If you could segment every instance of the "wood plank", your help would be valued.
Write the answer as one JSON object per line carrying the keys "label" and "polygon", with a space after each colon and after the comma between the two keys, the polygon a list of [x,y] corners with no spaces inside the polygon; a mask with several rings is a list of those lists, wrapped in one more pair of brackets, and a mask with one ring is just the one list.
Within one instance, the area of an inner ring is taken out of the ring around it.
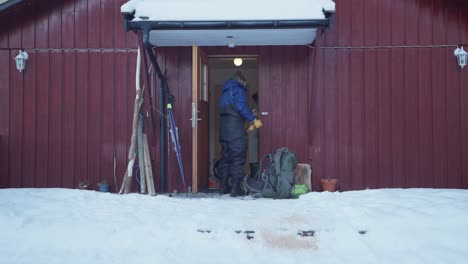
{"label": "wood plank", "polygon": [[425,164],[419,164],[419,147],[418,140],[420,137],[418,123],[418,67],[414,65],[418,58],[418,51],[414,48],[408,48],[404,50],[405,62],[404,68],[405,70],[404,80],[405,78],[404,97],[404,101],[405,121],[404,125],[405,129],[405,149],[404,147],[406,164],[405,181],[405,187],[420,187],[420,166],[425,166]]}
{"label": "wood plank", "polygon": [[405,85],[404,80],[404,61],[404,51],[401,49],[392,49],[391,52],[391,93],[391,119],[392,127],[391,131],[392,151],[392,172],[393,170],[392,181],[393,185],[390,187],[400,188],[404,187],[405,168],[404,137],[405,139],[404,120],[404,89]]}
{"label": "wood plank", "polygon": [[[176,123],[177,126],[180,126],[181,118],[178,114],[181,104],[186,100],[181,100],[179,86],[179,59],[178,52],[177,48],[171,48],[167,53],[166,61],[167,77],[168,86],[170,91],[175,97],[176,100],[173,106],[173,110]],[[173,146],[172,141],[169,133],[168,141],[170,142],[168,145],[168,178],[167,176],[168,191],[172,191],[176,190],[181,181],[180,171],[179,170],[175,152]]]}
{"label": "wood plank", "polygon": [[123,19],[121,14],[120,11],[120,7],[128,1],[126,0],[117,0],[112,2],[114,2],[114,7],[113,11],[114,21],[113,31],[114,39],[114,47],[117,48],[121,49],[126,48],[126,41],[127,35],[132,34],[134,34],[130,32],[126,33],[123,26],[115,26],[123,23],[119,23],[124,20]]}
{"label": "wood plank", "polygon": [[368,0],[364,1],[364,12],[365,16],[364,21],[364,33],[365,45],[368,46],[377,46],[378,42],[378,2],[381,0]]}
{"label": "wood plank", "polygon": [[101,124],[102,120],[101,97],[102,90],[101,81],[101,64],[102,66],[101,58],[102,56],[100,52],[92,53],[89,58],[89,79],[88,102],[88,114],[87,118],[88,126],[88,137],[87,148],[88,170],[87,174],[91,183],[95,186],[99,182],[101,170]]}
{"label": "wood plank", "polygon": [[49,14],[48,29],[49,48],[55,48],[53,49],[61,48],[62,46],[62,9],[58,6],[60,6],[61,0],[49,0],[50,2],[50,6],[53,6],[57,8],[53,8],[47,13]]}
{"label": "wood plank", "polygon": [[283,121],[282,127],[283,135],[283,146],[285,146],[295,153],[297,158],[300,158],[299,153],[300,148],[294,144],[296,140],[294,140],[297,135],[295,129],[294,129],[297,118],[286,118],[292,114],[298,117],[302,114],[304,114],[307,112],[301,112],[302,109],[298,109],[298,105],[295,101],[295,94],[299,94],[295,82],[297,70],[294,69],[294,65],[296,62],[296,54],[295,50],[290,47],[285,47],[283,58],[283,68],[282,75],[283,84],[281,90],[282,116],[278,119]]}
{"label": "wood plank", "polygon": [[[156,164],[160,166],[154,167],[154,171],[158,171],[154,177],[155,182],[156,190],[162,191],[160,174],[161,162],[160,164],[161,158],[160,156],[161,154],[160,148],[161,144],[159,135],[160,133],[160,122],[161,115],[156,115],[160,118],[155,118],[155,128],[153,128],[157,131],[153,134],[153,130],[150,130],[152,136],[148,138],[150,146],[150,151],[153,164],[154,165]],[[163,71],[167,68],[166,61],[166,56],[168,48],[158,48],[156,51],[156,55],[158,63]],[[153,85],[152,95],[154,99],[153,104],[157,109],[159,104],[160,98],[160,93],[159,78],[155,77],[154,80],[157,83]],[[166,180],[163,188],[167,190],[167,173],[166,176]],[[166,167],[167,169],[168,154],[166,150]],[[166,133],[166,138],[169,139],[168,131],[169,130],[165,129]],[[154,72],[154,73],[156,77],[156,72]],[[161,119],[165,120],[164,118]]]}
{"label": "wood plank", "polygon": [[448,178],[447,188],[458,188],[462,187],[461,180],[461,122],[460,124],[461,116],[461,104],[460,100],[461,96],[460,75],[459,66],[453,61],[454,59],[451,53],[453,50],[452,46],[445,49],[446,72],[447,104],[447,134],[448,154],[447,161],[448,168],[447,172]]}
{"label": "wood plank", "polygon": [[433,44],[436,45],[443,45],[447,44],[447,27],[446,22],[447,24],[445,17],[448,4],[441,1],[434,0],[433,2],[432,0],[433,8],[431,17],[433,24],[432,23],[433,39]]}
{"label": "wood plank", "polygon": [[[0,83],[2,84],[0,87],[0,188],[5,188],[9,187],[9,157],[8,152],[9,148],[10,128],[10,71],[11,67],[5,67],[0,73]],[[7,50],[0,50],[0,65],[7,65],[11,63],[10,52]]]}
{"label": "wood plank", "polygon": [[290,142],[291,150],[295,152],[298,160],[301,163],[306,163],[308,158],[308,149],[303,147],[308,143],[308,135],[303,133],[303,132],[308,130],[307,120],[308,116],[308,110],[307,101],[301,100],[306,96],[302,96],[305,92],[304,87],[307,87],[308,82],[307,77],[308,47],[298,47],[296,48],[292,47],[291,50],[292,53],[290,69],[291,73],[288,78],[288,84],[284,87],[291,87],[287,90],[290,90],[289,95],[291,97],[288,101],[286,113],[294,113],[296,117],[291,127],[291,136],[287,138]]}
{"label": "wood plank", "polygon": [[[273,94],[268,92],[270,85],[271,85],[270,80],[271,63],[272,55],[271,47],[261,47],[258,64],[259,72],[259,86],[258,91],[259,95],[259,108],[263,112],[270,112],[272,107],[271,100]],[[262,134],[259,138],[259,157],[270,151],[271,147],[271,116],[267,115],[268,116],[261,116],[262,121],[263,125],[262,130]]]}
{"label": "wood plank", "polygon": [[75,46],[75,20],[74,5],[74,1],[68,0],[70,1],[65,1],[62,5],[62,47],[65,48],[74,48]]}
{"label": "wood plank", "polygon": [[[192,46],[192,105],[198,103],[198,86],[199,82],[198,78],[199,58],[199,48],[196,46]],[[196,193],[198,190],[198,162],[197,155],[192,155],[192,191]],[[198,153],[198,136],[196,126],[191,130],[193,131],[192,136],[192,153]]]}
{"label": "wood plank", "polygon": [[418,0],[408,0],[410,1],[405,1],[405,13],[406,11],[405,18],[405,44],[409,46],[415,46],[419,44],[419,12],[420,8],[419,5]]}
{"label": "wood plank", "polygon": [[364,0],[355,0],[354,2],[353,0],[353,4],[351,7],[352,20],[351,21],[352,42],[352,46],[363,46],[364,44]]}
{"label": "wood plank", "polygon": [[445,70],[447,66],[445,62],[445,48],[432,48],[432,75],[432,92],[433,96],[432,98],[433,106],[432,110],[433,114],[433,122],[432,127],[434,132],[433,145],[433,157],[434,179],[434,188],[448,188],[447,161],[448,163],[447,156],[447,123],[448,119],[447,112],[447,97],[446,74]]}
{"label": "wood plank", "polygon": [[350,50],[346,49],[338,50],[338,58],[337,62],[338,86],[337,96],[338,104],[338,156],[339,178],[339,185],[342,190],[348,190],[351,186],[351,159],[350,155],[351,147],[351,88],[350,84],[351,80],[351,75]]}
{"label": "wood plank", "polygon": [[465,135],[468,135],[468,119],[467,115],[468,111],[468,104],[465,102],[468,102],[468,90],[466,89],[466,85],[468,82],[468,75],[465,67],[464,71],[460,70],[460,79],[461,91],[460,95],[461,109],[461,135],[463,135],[461,139],[461,157],[462,165],[461,163],[462,169],[462,183],[460,187],[464,189],[468,189],[468,162],[466,162],[468,159],[468,137]]}
{"label": "wood plank", "polygon": [[114,21],[114,3],[113,5],[114,0],[101,0],[101,24],[100,22],[101,28],[101,47],[104,48],[113,48],[114,46],[114,41],[113,37],[115,24]]}
{"label": "wood plank", "polygon": [[152,169],[153,168],[149,165],[151,164],[151,160],[149,156],[149,148],[148,139],[146,134],[143,134],[143,140],[145,159],[145,169],[147,180],[146,178],[148,194],[153,196],[156,195],[156,194]]}
{"label": "wood plank", "polygon": [[366,188],[378,188],[379,184],[379,154],[378,115],[379,111],[378,102],[378,76],[380,72],[378,68],[380,65],[377,64],[377,50],[367,50],[364,55],[364,70],[365,68],[364,77],[364,105],[365,117],[364,121],[365,147],[365,162]]}
{"label": "wood plank", "polygon": [[[22,166],[22,183],[21,187],[31,188],[35,187],[35,160],[36,126],[36,69],[37,71],[36,64],[37,60],[36,53],[31,51],[28,53],[29,57],[24,74],[24,83],[23,87],[24,91],[23,106],[23,120],[22,127],[23,125],[22,142],[22,156],[21,160]],[[21,73],[17,72],[15,73],[19,74]]]}
{"label": "wood plank", "polygon": [[[269,152],[271,152],[275,149],[283,145],[284,137],[282,133],[282,118],[283,106],[281,96],[272,96],[270,103],[271,103],[269,111],[271,115],[271,144]],[[283,51],[281,47],[272,47],[271,75],[270,85],[271,83],[270,89],[274,91],[281,91],[284,89],[283,72],[284,71],[283,64]]]}
{"label": "wood plank", "polygon": [[62,153],[62,187],[69,188],[76,188],[77,184],[77,180],[75,180],[75,150],[76,128],[75,123],[76,111],[75,107],[76,99],[76,69],[75,60],[76,62],[75,52],[65,52],[63,56],[64,60],[63,71],[63,116],[62,114],[63,121],[62,134],[63,132]]}
{"label": "wood plank", "polygon": [[88,33],[88,48],[100,48],[101,46],[101,0],[94,0],[92,1],[88,1],[88,29],[87,27]]}
{"label": "wood plank", "polygon": [[42,0],[39,5],[38,3],[37,6],[37,11],[36,9],[37,14],[35,26],[35,45],[33,45],[37,48],[44,49],[49,47],[48,31],[49,31],[49,16],[48,12],[50,9],[49,4],[49,0]]}
{"label": "wood plank", "polygon": [[365,163],[364,126],[364,117],[365,119],[364,104],[364,54],[363,50],[353,50],[351,53],[351,65],[354,65],[351,69],[351,140],[352,144],[351,149],[352,165],[351,172],[352,174],[350,190],[365,188],[366,184],[365,179]]}
{"label": "wood plank", "polygon": [[140,40],[136,34],[132,32],[128,32],[126,35],[127,38],[126,43],[126,47],[132,49],[138,48]]}
{"label": "wood plank", "polygon": [[[24,81],[24,72],[22,73],[18,72],[14,63],[9,63],[10,68],[9,72],[10,84],[10,115],[9,120],[10,122],[9,127],[10,131],[9,144],[9,187],[14,188],[18,188],[22,187],[22,171],[23,131],[23,121]],[[11,50],[9,57],[12,58],[17,55],[17,50]]]}
{"label": "wood plank", "polygon": [[422,8],[420,8],[419,23],[419,45],[431,45],[433,36],[432,35],[432,0],[420,0],[419,3]]}
{"label": "wood plank", "polygon": [[325,178],[338,178],[339,175],[338,164],[338,106],[337,67],[337,54],[335,49],[327,49],[323,51],[326,59],[324,67],[324,80],[326,80],[326,88],[324,94],[324,102],[325,110],[324,114],[325,122],[325,150]]}
{"label": "wood plank", "polygon": [[21,13],[25,16],[25,20],[19,20],[23,22],[20,24],[22,28],[22,39],[21,48],[26,49],[24,48],[29,49],[34,48],[35,42],[35,34],[36,34],[35,30],[36,8],[36,2],[34,1],[28,4],[30,5],[28,6],[23,7],[20,13]]}
{"label": "wood plank", "polygon": [[394,2],[394,0],[379,0],[378,3],[378,45],[381,46],[386,46],[391,45],[391,32],[392,19],[391,10],[392,2]]}
{"label": "wood plank", "polygon": [[[114,90],[115,92],[114,81],[115,77],[114,72],[114,68],[115,62],[114,53],[104,52],[102,55],[102,63],[101,67],[102,75],[102,79],[101,86],[102,84],[101,105],[101,155],[100,159],[101,165],[100,180],[106,180],[109,182],[113,182],[113,168],[114,146],[114,129],[113,131],[114,123]],[[120,183],[115,183],[116,185]]]}
{"label": "wood plank", "polygon": [[379,132],[379,187],[389,187],[393,186],[392,179],[393,172],[392,161],[392,104],[391,100],[392,96],[391,83],[391,52],[387,49],[380,49],[378,52],[378,63],[379,67],[378,84],[378,100],[379,110],[378,114]]}
{"label": "wood plank", "polygon": [[50,52],[37,52],[37,80],[36,119],[36,140],[35,155],[36,159],[35,174],[35,187],[40,188],[47,188],[47,180],[49,168],[48,166],[49,150],[49,122],[51,113],[49,112],[50,94]]}
{"label": "wood plank", "polygon": [[76,48],[87,48],[88,44],[88,0],[79,0],[75,2],[74,18],[75,28],[75,42]]}
{"label": "wood plank", "polygon": [[88,174],[88,161],[87,157],[88,153],[87,149],[88,135],[88,123],[89,83],[89,66],[90,54],[86,52],[76,52],[76,80],[75,103],[76,107],[75,124],[75,187],[82,181],[89,181]]}
{"label": "wood plank", "polygon": [[352,34],[351,30],[352,22],[352,16],[351,7],[352,3],[349,1],[340,1],[338,5],[336,5],[337,10],[337,14],[341,14],[336,16],[335,20],[336,25],[333,26],[332,30],[337,31],[338,39],[338,43],[337,41],[338,46],[350,46],[351,44]]}
{"label": "wood plank", "polygon": [[391,44],[394,45],[399,46],[404,45],[405,41],[405,1],[392,1],[391,16],[392,16],[391,29],[391,34],[392,39]]}
{"label": "wood plank", "polygon": [[447,25],[446,24],[447,36],[447,44],[458,45],[459,42],[460,44],[460,32],[462,28],[460,25],[460,14],[458,6],[453,4],[454,5],[451,4],[447,6],[447,8],[446,17],[445,17]]}
{"label": "wood plank", "polygon": [[308,130],[309,126],[308,122],[309,116],[308,96],[303,96],[307,93],[309,81],[308,77],[309,67],[309,60],[310,48],[306,47],[298,48],[296,67],[296,92],[295,97],[298,111],[302,113],[297,116],[295,129],[297,137],[295,139],[296,148],[299,149],[298,155],[300,162],[304,163],[308,163],[308,155],[309,137],[308,133],[303,133]]}
{"label": "wood plank", "polygon": [[325,60],[324,53],[320,48],[316,48],[314,56],[314,60],[310,62],[313,66],[313,72],[311,79],[313,78],[310,94],[310,112],[309,131],[310,135],[309,157],[313,171],[312,177],[313,181],[312,185],[317,186],[315,190],[319,190],[318,186],[321,178],[325,176],[324,155],[324,121],[325,123],[324,116],[324,84],[323,71]]}
{"label": "wood plank", "polygon": [[468,43],[468,24],[465,10],[461,9],[459,9],[460,25],[461,26],[459,26],[461,30],[460,43]]}
{"label": "wood plank", "polygon": [[137,125],[136,138],[137,136],[137,149],[138,167],[139,171],[138,172],[137,179],[139,179],[139,183],[140,193],[144,194],[147,193],[146,188],[147,188],[146,177],[146,172],[145,174],[146,168],[150,168],[149,164],[145,165],[146,161],[150,162],[150,160],[146,158],[147,156],[148,155],[144,153],[143,135],[142,131],[143,129],[143,124],[142,119],[140,120],[139,118]]}
{"label": "wood plank", "polygon": [[[191,186],[192,182],[191,178],[192,172],[192,148],[190,147],[192,144],[192,137],[191,122],[188,117],[190,116],[191,112],[191,103],[190,103],[192,94],[191,87],[191,78],[190,78],[192,70],[191,59],[191,47],[182,48],[179,66],[179,83],[180,89],[178,102],[180,100],[180,111],[178,115],[180,119],[179,135],[182,148],[181,151],[184,164],[184,170],[186,185]],[[178,191],[185,191],[181,182],[179,182]]]}
{"label": "wood plank", "polygon": [[[129,54],[127,62],[127,81],[126,96],[127,100],[126,123],[128,124],[125,128],[127,132],[126,144],[127,148],[126,155],[126,160],[125,164],[129,163],[128,162],[128,153],[130,148],[132,132],[133,116],[136,94],[136,88],[135,90],[136,83],[135,81],[136,69],[137,53],[133,52]],[[150,157],[153,163],[154,157],[154,149],[152,150],[150,144]],[[144,131],[148,135],[152,135],[152,130],[148,130]],[[137,190],[136,184],[132,184],[135,191]],[[150,126],[146,126],[146,129],[150,128]],[[153,165],[153,171],[155,171],[155,167]],[[145,117],[145,121],[147,120]]]}
{"label": "wood plank", "polygon": [[63,138],[62,130],[63,122],[62,120],[63,104],[62,98],[63,94],[62,86],[63,74],[63,54],[56,52],[50,52],[50,72],[54,74],[54,78],[50,78],[49,120],[49,156],[48,160],[49,162],[48,167],[49,169],[47,185],[49,187],[62,187],[62,136]]}
{"label": "wood plank", "polygon": [[433,165],[434,162],[432,152],[433,154],[433,118],[432,111],[433,107],[432,96],[432,84],[430,76],[431,76],[431,48],[418,49],[418,68],[419,116],[419,151],[421,168],[420,169],[420,173],[422,177],[420,181],[420,187],[424,187],[429,188],[433,187],[433,176],[434,178]]}
{"label": "wood plank", "polygon": [[115,138],[115,149],[117,165],[116,172],[116,179],[119,184],[123,182],[122,176],[125,174],[128,158],[127,142],[130,137],[127,132],[127,127],[130,126],[127,122],[126,116],[127,114],[127,80],[131,77],[127,75],[127,66],[128,56],[132,56],[132,53],[116,53],[115,74],[115,120],[114,124]]}
{"label": "wood plank", "polygon": [[[10,27],[8,39],[8,47],[11,49],[17,49],[22,48],[22,27],[18,26],[19,25],[13,26],[10,25]],[[14,15],[18,17],[18,20],[23,20],[26,14],[21,12],[16,12]],[[17,53],[17,51],[15,55],[16,57]]]}
{"label": "wood plank", "polygon": [[4,10],[2,14],[1,16],[0,14],[0,48],[8,48],[10,24],[11,19],[7,19],[10,17],[7,15],[8,11],[6,10]]}

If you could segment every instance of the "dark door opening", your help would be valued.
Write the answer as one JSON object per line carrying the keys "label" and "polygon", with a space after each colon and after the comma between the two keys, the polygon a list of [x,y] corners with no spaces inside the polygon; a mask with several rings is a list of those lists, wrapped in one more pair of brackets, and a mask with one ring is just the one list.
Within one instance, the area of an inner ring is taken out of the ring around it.
{"label": "dark door opening", "polygon": [[[223,57],[210,57],[208,61],[209,67],[209,89],[210,103],[209,154],[210,182],[209,186],[211,190],[218,189],[215,185],[216,181],[212,181],[214,178],[213,168],[215,163],[221,156],[221,145],[219,142],[219,131],[220,125],[218,104],[224,82],[234,75],[235,71],[241,71],[244,76],[247,80],[248,93],[247,97],[250,109],[258,109],[257,103],[254,102],[253,95],[258,93],[258,61],[257,57],[251,56],[227,56]],[[254,162],[258,162],[258,134],[248,133],[248,147],[245,166],[244,167],[244,174],[246,175],[250,173],[249,163]],[[237,64],[241,58],[242,63],[239,67],[234,64],[235,58]]]}

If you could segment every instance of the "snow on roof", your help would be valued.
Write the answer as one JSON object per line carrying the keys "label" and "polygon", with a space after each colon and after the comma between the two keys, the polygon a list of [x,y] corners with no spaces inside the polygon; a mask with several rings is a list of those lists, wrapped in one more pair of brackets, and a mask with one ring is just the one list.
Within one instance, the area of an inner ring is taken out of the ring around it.
{"label": "snow on roof", "polygon": [[282,1],[260,0],[241,0],[225,2],[221,2],[218,0],[205,0],[201,1],[193,0],[132,0],[121,6],[121,13],[131,13],[135,12],[135,21],[141,20],[142,17],[147,18],[152,21],[233,21],[256,20],[303,20],[324,19],[325,17],[323,10],[335,12],[335,3],[331,0],[296,0]]}

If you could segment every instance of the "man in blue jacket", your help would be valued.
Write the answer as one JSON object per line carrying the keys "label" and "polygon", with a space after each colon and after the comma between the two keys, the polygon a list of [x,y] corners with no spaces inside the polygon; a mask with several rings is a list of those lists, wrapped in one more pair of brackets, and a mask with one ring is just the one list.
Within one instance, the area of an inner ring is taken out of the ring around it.
{"label": "man in blue jacket", "polygon": [[[233,197],[243,195],[240,185],[244,175],[243,170],[246,159],[247,144],[246,131],[244,127],[245,120],[251,123],[249,131],[260,128],[262,124],[260,120],[256,119],[253,113],[248,107],[246,81],[242,74],[238,71],[235,75],[224,83],[222,93],[219,104],[220,112],[220,141],[222,149],[221,158],[218,168],[218,172],[221,183],[220,186],[220,192],[223,194],[229,193]],[[229,187],[229,178],[231,178],[232,188]]]}

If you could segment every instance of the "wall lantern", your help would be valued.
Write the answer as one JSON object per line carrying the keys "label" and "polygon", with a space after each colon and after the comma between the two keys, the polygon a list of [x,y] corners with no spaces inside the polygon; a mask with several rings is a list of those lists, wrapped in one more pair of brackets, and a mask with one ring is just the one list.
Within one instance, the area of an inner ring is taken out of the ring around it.
{"label": "wall lantern", "polygon": [[235,58],[233,62],[235,66],[239,67],[240,66],[242,65],[243,61],[241,58]]}
{"label": "wall lantern", "polygon": [[24,51],[19,50],[19,53],[15,58],[17,71],[18,69],[20,73],[21,72],[25,69],[26,62],[28,59],[28,54]]}
{"label": "wall lantern", "polygon": [[454,51],[454,55],[457,57],[458,65],[462,68],[464,68],[467,64],[468,56],[468,52],[466,52],[463,47],[460,48],[456,47],[458,48]]}

